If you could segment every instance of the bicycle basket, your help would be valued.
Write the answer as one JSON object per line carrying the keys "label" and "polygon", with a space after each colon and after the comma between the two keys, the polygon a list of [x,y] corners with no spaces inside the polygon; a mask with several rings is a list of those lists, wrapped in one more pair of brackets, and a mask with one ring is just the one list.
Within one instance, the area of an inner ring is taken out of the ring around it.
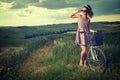
{"label": "bicycle basket", "polygon": [[95,46],[99,46],[103,44],[103,40],[102,31],[98,31],[94,33],[94,34],[91,38],[91,44],[89,45]]}

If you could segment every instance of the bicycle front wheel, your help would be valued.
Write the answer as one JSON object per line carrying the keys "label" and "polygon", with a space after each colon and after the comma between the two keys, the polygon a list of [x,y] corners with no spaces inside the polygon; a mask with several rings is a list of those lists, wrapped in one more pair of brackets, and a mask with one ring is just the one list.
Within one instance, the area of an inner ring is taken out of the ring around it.
{"label": "bicycle front wheel", "polygon": [[89,50],[88,63],[89,65],[92,70],[97,71],[101,71],[101,72],[105,71],[106,67],[106,58],[103,52],[100,48],[95,47],[91,47],[90,52]]}

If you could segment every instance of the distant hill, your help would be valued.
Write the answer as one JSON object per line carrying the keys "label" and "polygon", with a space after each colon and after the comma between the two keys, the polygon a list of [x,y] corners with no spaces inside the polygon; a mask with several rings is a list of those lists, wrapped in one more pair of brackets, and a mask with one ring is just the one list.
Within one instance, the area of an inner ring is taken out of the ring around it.
{"label": "distant hill", "polygon": [[[33,26],[0,26],[1,27],[14,27],[23,28],[34,27],[47,26],[60,25],[75,24],[78,24],[76,23],[63,23],[61,24],[55,24],[43,25],[39,25],[35,26],[37,25]],[[104,22],[93,22],[90,24],[120,24],[120,21],[110,22],[106,22],[108,21]]]}

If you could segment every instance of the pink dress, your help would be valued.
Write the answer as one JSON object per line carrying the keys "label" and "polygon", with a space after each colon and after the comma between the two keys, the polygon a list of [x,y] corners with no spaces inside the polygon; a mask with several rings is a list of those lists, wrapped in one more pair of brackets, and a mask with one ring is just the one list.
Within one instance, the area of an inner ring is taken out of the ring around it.
{"label": "pink dress", "polygon": [[75,43],[79,45],[88,45],[90,42],[90,36],[89,35],[90,31],[89,27],[90,23],[90,19],[85,19],[87,20],[83,19],[82,19],[81,15],[80,18],[78,20],[78,28],[76,34],[76,38]]}

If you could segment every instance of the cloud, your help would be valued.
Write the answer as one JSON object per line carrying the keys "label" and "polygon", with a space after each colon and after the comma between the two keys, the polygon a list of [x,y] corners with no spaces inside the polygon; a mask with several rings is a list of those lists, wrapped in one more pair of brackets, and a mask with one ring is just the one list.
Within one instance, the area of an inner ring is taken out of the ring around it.
{"label": "cloud", "polygon": [[43,1],[40,5],[39,3],[35,4],[36,6],[41,7],[45,7],[51,9],[58,9],[70,7],[77,7],[81,6],[81,7],[87,3],[87,1],[89,2],[89,0],[44,0],[46,1]]}
{"label": "cloud", "polygon": [[42,3],[46,1],[47,0],[37,0],[41,3]]}
{"label": "cloud", "polygon": [[[15,3],[12,8],[13,9],[25,8],[29,6],[29,5],[33,5],[38,7],[42,7],[50,9],[57,9],[71,7],[75,7],[82,6],[91,1],[89,0],[1,0],[2,2],[6,2],[10,3],[11,2],[15,2]],[[90,0],[93,1],[95,0]]]}
{"label": "cloud", "polygon": [[111,21],[109,20],[113,21],[116,20],[120,21],[118,18],[120,14],[120,4],[119,6],[120,0],[0,0],[0,25],[37,25],[52,24],[63,23],[76,22],[76,20],[72,19],[69,18],[69,15],[74,12],[78,9],[83,7],[84,5],[89,4],[92,6],[94,14],[95,14],[94,19],[93,17],[92,21],[102,21],[106,20]]}
{"label": "cloud", "polygon": [[11,9],[16,9],[25,8],[29,6],[30,4],[39,3],[39,0],[1,0],[1,2],[5,2],[9,3],[14,2],[13,7],[12,5]]}
{"label": "cloud", "polygon": [[36,0],[15,0],[15,4],[13,5],[12,9],[16,9],[25,8],[29,6],[31,4],[38,3],[40,1]]}
{"label": "cloud", "polygon": [[32,10],[30,9],[22,9],[24,10],[20,10],[20,11],[17,15],[22,17],[26,17],[31,15],[32,14]]}
{"label": "cloud", "polygon": [[93,17],[92,21],[94,22],[103,21],[101,22],[108,21],[120,21],[120,14],[113,14],[115,15],[111,14],[113,15],[104,15]]}
{"label": "cloud", "polygon": [[0,1],[4,2],[8,2],[9,3],[15,0],[0,0]]}
{"label": "cloud", "polygon": [[13,6],[14,2],[9,3],[7,2],[1,2],[0,0],[0,9],[9,9]]}
{"label": "cloud", "polygon": [[91,3],[91,4],[93,8],[93,10],[97,16],[100,15],[114,14],[119,14],[120,12],[120,4],[119,6],[120,0],[98,0],[100,1],[95,1]]}
{"label": "cloud", "polygon": [[107,14],[105,15],[110,14],[116,14],[120,13],[120,4],[119,6],[120,0],[1,0],[1,2],[12,3],[11,7],[10,5],[9,8],[13,9],[17,9],[26,8],[30,6],[43,7],[43,8],[52,9],[59,9],[72,7],[75,8],[82,8],[84,5],[89,4],[91,5],[95,14],[95,15],[99,16],[97,15]]}
{"label": "cloud", "polygon": [[[74,22],[74,20],[69,18],[69,15],[77,8],[74,8],[70,7],[72,8],[57,9],[53,10],[53,9],[42,8],[34,6],[29,6],[28,8],[20,9],[16,9],[4,11],[4,13],[0,13],[0,23],[1,21],[0,25],[6,25],[13,26],[28,25],[40,25],[53,24],[64,23],[68,22],[66,23]],[[3,19],[1,18],[2,16],[3,18]]]}

